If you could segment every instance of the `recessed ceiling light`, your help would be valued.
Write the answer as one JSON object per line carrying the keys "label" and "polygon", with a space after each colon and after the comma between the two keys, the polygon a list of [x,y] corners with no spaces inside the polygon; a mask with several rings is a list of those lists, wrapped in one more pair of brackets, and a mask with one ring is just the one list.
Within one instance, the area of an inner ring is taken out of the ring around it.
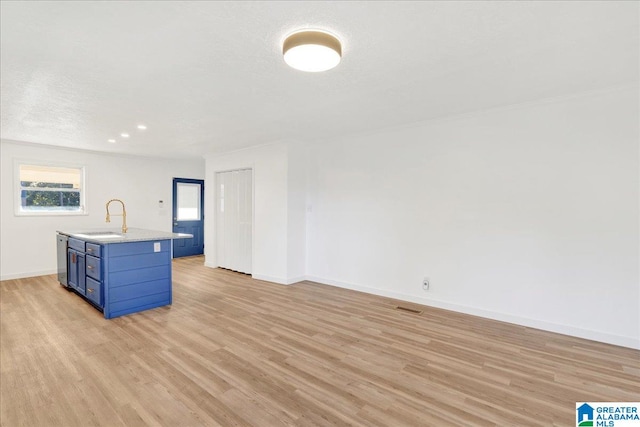
{"label": "recessed ceiling light", "polygon": [[147,129],[146,125],[140,124],[138,126],[137,124],[137,129],[141,130],[145,130]]}
{"label": "recessed ceiling light", "polygon": [[129,138],[129,134],[127,133],[121,133],[120,136],[124,138]]}
{"label": "recessed ceiling light", "polygon": [[116,140],[114,139],[108,139],[108,142],[111,143],[116,143]]}
{"label": "recessed ceiling light", "polygon": [[283,44],[283,54],[285,62],[291,67],[302,71],[311,72],[318,72],[328,70],[338,65],[341,59],[342,51],[341,43],[338,38],[326,32],[317,30],[304,30],[292,34],[287,37]]}

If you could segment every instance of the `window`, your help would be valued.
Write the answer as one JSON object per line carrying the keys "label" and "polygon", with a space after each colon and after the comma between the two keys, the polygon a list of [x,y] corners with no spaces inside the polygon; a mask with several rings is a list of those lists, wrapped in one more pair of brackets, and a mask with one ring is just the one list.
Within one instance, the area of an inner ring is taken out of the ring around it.
{"label": "window", "polygon": [[16,215],[71,215],[86,214],[85,203],[84,167],[58,166],[47,164],[30,164],[21,162],[16,164]]}
{"label": "window", "polygon": [[183,183],[179,182],[176,187],[177,193],[177,221],[183,221],[194,220],[198,221],[201,219],[200,208],[201,184]]}

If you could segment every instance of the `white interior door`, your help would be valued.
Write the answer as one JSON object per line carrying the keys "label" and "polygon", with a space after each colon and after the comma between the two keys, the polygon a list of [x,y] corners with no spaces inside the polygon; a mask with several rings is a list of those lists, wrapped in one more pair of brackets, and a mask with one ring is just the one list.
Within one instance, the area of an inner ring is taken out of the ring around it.
{"label": "white interior door", "polygon": [[245,169],[226,172],[216,173],[216,253],[218,266],[250,275],[252,267],[252,220],[253,216],[252,197],[252,169]]}

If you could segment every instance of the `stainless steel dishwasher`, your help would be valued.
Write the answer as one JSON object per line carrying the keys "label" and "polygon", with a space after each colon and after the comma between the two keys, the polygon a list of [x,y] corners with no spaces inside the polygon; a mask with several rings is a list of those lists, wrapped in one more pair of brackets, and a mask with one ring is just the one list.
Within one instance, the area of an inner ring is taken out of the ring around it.
{"label": "stainless steel dishwasher", "polygon": [[68,288],[68,255],[67,257],[68,242],[69,236],[57,233],[57,272],[58,280],[63,286]]}

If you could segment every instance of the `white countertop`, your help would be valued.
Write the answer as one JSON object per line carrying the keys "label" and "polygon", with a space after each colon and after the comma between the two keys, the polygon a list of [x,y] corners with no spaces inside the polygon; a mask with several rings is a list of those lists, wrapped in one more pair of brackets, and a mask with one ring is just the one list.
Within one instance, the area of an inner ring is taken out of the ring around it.
{"label": "white countertop", "polygon": [[125,234],[120,228],[100,228],[98,229],[86,229],[69,231],[61,230],[57,230],[58,233],[83,240],[100,244],[123,243],[129,242],[157,240],[193,238],[193,234],[181,233],[175,233],[135,228],[129,228]]}

